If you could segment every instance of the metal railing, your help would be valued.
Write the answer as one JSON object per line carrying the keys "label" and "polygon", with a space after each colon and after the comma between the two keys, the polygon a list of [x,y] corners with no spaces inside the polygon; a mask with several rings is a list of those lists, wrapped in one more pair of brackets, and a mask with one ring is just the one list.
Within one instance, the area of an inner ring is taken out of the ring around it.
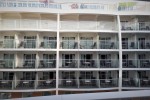
{"label": "metal railing", "polygon": [[79,79],[79,88],[98,88],[99,86],[98,85],[98,81],[100,80],[94,79]]}
{"label": "metal railing", "polygon": [[77,49],[78,47],[78,43],[74,40],[62,40],[61,44],[60,45],[61,48],[64,49]]}
{"label": "metal railing", "polygon": [[122,49],[137,49],[137,43],[134,41],[122,41]]}
{"label": "metal railing", "polygon": [[118,87],[118,79],[100,79],[100,86],[101,88],[105,88]]}
{"label": "metal railing", "polygon": [[11,80],[0,80],[0,89],[4,89],[6,90],[9,89],[7,90],[13,89],[13,81]]}
{"label": "metal railing", "polygon": [[59,67],[66,68],[77,68],[78,66],[78,60],[76,59],[61,59],[62,63],[63,64]]}
{"label": "metal railing", "polygon": [[125,31],[149,31],[150,29],[150,22],[121,22],[122,30]]}
{"label": "metal railing", "polygon": [[51,79],[49,80],[38,80],[38,84],[37,88],[40,89],[38,88],[43,89],[52,88],[56,88],[56,80],[55,79]]}
{"label": "metal railing", "polygon": [[80,66],[78,67],[83,68],[97,68],[98,66],[97,67],[98,64],[96,59],[82,59],[78,60],[80,61]]}
{"label": "metal railing", "polygon": [[122,67],[125,68],[138,68],[137,61],[138,63],[138,60],[132,59],[123,59],[122,62]]}
{"label": "metal railing", "polygon": [[122,81],[122,87],[139,87],[139,79],[131,78],[123,78]]}
{"label": "metal railing", "polygon": [[8,69],[12,69],[15,68],[16,64],[15,65],[16,61],[13,59],[0,59],[0,68]]}
{"label": "metal railing", "polygon": [[0,40],[0,48],[15,48],[16,46],[15,39],[6,39],[8,40],[2,39],[4,40]]}
{"label": "metal railing", "polygon": [[18,66],[14,68],[28,69],[33,68],[35,68],[37,66],[36,62],[37,64],[37,60],[33,59],[27,59],[25,60],[21,60],[18,62]]}
{"label": "metal railing", "polygon": [[42,59],[39,61],[38,68],[56,68],[56,59]]}
{"label": "metal railing", "polygon": [[48,48],[52,49],[56,49],[57,42],[55,41],[57,40],[43,40],[45,41],[41,42],[40,47],[47,49],[50,49]]}
{"label": "metal railing", "polygon": [[62,88],[78,88],[77,79],[59,79],[59,87]]}
{"label": "metal railing", "polygon": [[141,68],[150,68],[150,59],[141,59],[137,60],[138,67]]}
{"label": "metal railing", "polygon": [[100,68],[119,68],[119,60],[117,59],[99,59],[99,64]]}
{"label": "metal railing", "polygon": [[118,49],[119,45],[117,41],[107,40],[99,40],[99,49]]}
{"label": "metal railing", "polygon": [[117,28],[116,29],[117,25],[116,26],[115,22],[110,22],[112,21],[108,22],[110,21],[84,21],[80,20],[81,21],[72,20],[68,21],[70,20],[66,21],[60,21],[60,29],[63,30],[116,30]]}
{"label": "metal railing", "polygon": [[35,80],[17,80],[16,82],[17,84],[15,88],[16,89],[34,89],[35,87]]}
{"label": "metal railing", "polygon": [[57,28],[57,21],[51,20],[42,20],[36,19],[38,20],[32,19],[2,19],[0,22],[0,27],[1,25],[0,29],[46,29],[51,30],[49,29],[56,30]]}
{"label": "metal railing", "polygon": [[95,42],[92,40],[80,40],[80,49],[96,49],[97,47],[96,42]]}

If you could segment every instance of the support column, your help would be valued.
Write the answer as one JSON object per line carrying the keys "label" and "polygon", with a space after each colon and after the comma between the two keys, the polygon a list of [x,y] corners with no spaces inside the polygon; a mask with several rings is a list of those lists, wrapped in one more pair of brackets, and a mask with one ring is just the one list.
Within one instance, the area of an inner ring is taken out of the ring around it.
{"label": "support column", "polygon": [[119,91],[123,90],[122,89],[122,41],[121,28],[120,17],[121,16],[117,15],[118,29],[119,45]]}
{"label": "support column", "polygon": [[57,46],[56,59],[56,95],[58,95],[58,91],[59,79],[59,48],[60,44],[59,37],[59,28],[60,24],[59,26],[60,22],[60,14],[58,12],[57,17]]}

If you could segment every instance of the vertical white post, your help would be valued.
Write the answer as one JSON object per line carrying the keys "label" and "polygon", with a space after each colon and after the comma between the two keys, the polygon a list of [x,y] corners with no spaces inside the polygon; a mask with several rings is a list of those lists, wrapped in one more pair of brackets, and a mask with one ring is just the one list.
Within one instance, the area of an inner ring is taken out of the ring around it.
{"label": "vertical white post", "polygon": [[56,95],[58,95],[58,91],[59,79],[59,47],[60,43],[59,38],[59,30],[60,18],[60,14],[58,12],[57,17],[57,47],[56,60]]}
{"label": "vertical white post", "polygon": [[117,15],[118,26],[118,30],[119,44],[119,91],[123,90],[122,89],[122,39],[121,30],[120,17],[121,16]]}

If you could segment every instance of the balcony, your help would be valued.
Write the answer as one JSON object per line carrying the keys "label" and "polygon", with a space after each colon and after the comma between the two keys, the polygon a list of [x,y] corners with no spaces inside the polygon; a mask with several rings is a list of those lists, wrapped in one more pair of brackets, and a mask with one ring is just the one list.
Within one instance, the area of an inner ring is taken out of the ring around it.
{"label": "balcony", "polygon": [[80,40],[80,49],[96,49],[97,47],[96,41],[95,43],[93,40]]}
{"label": "balcony", "polygon": [[39,63],[38,69],[39,68],[56,68],[56,59],[41,59]]}
{"label": "balcony", "polygon": [[138,49],[150,49],[150,40],[144,40],[146,41],[137,42],[137,45]]}
{"label": "balcony", "polygon": [[74,59],[63,59],[61,60],[62,62],[62,66],[60,67],[65,68],[77,68],[78,63],[77,65],[78,60]]}
{"label": "balcony", "polygon": [[125,68],[137,68],[138,67],[137,64],[137,60],[129,59],[125,59],[123,60],[122,61],[122,67]]}
{"label": "balcony", "polygon": [[13,86],[13,81],[11,80],[4,80],[0,79],[0,91],[1,89],[4,90],[11,90]]}
{"label": "balcony", "polygon": [[62,88],[78,88],[77,81],[76,79],[60,79],[59,82],[59,87]]}
{"label": "balcony", "polygon": [[25,30],[23,29],[35,29],[35,30],[39,29],[56,30],[57,28],[57,21],[51,20],[43,20],[29,19],[2,19],[0,22],[0,27],[1,25],[0,29],[3,30],[7,29],[8,30],[21,29]]}
{"label": "balcony", "polygon": [[100,66],[100,68],[119,68],[119,60],[115,59],[101,59],[99,60]]}
{"label": "balcony", "polygon": [[27,49],[32,48],[37,48],[36,41],[37,40],[32,39],[30,40],[26,40],[20,41],[19,46],[18,44],[18,48],[29,48]]}
{"label": "balcony", "polygon": [[45,89],[52,88],[56,88],[56,80],[54,79],[50,80],[38,80],[38,84],[37,88],[40,89]]}
{"label": "balcony", "polygon": [[126,31],[150,31],[150,22],[121,22],[121,26],[122,26],[121,30]]}
{"label": "balcony", "polygon": [[45,41],[41,42],[40,47],[46,49],[56,49],[57,42],[56,41],[56,40],[43,40]]}
{"label": "balcony", "polygon": [[79,88],[98,88],[99,86],[97,84],[99,80],[95,79],[96,78],[88,79],[80,78],[79,81]]}
{"label": "balcony", "polygon": [[69,21],[61,21],[60,24],[60,29],[63,30],[110,30],[115,31],[116,30],[116,26],[118,26],[114,23],[116,22],[110,21],[87,21],[89,20],[85,21],[80,20],[80,21],[71,20]]}
{"label": "balcony", "polygon": [[123,78],[122,81],[122,87],[139,87],[139,80],[138,79],[128,78]]}
{"label": "balcony", "polygon": [[11,48],[15,48],[16,47],[15,42],[15,40],[14,39],[10,39],[8,40],[0,40],[0,48],[7,48],[7,49]]}
{"label": "balcony", "polygon": [[66,40],[63,40],[60,45],[62,46],[59,46],[63,49],[77,49],[78,48],[78,44],[79,43],[75,42],[75,40],[68,40],[70,41]]}
{"label": "balcony", "polygon": [[91,59],[80,59],[80,68],[97,68],[98,67],[97,64],[97,60]]}
{"label": "balcony", "polygon": [[150,87],[150,79],[148,77],[144,77],[146,78],[139,79],[140,85],[140,87]]}
{"label": "balcony", "polygon": [[150,60],[148,59],[139,59],[141,60],[138,60],[138,63],[137,61],[139,68],[150,68]]}
{"label": "balcony", "polygon": [[123,60],[122,61],[122,67],[125,68],[150,68],[149,64],[150,66],[150,60],[148,59],[125,59]]}
{"label": "balcony", "polygon": [[7,69],[13,69],[15,66],[15,60],[13,59],[1,59],[0,62],[0,68],[1,68],[4,69],[2,68]]}
{"label": "balcony", "polygon": [[137,49],[137,43],[134,41],[122,41],[122,49]]}
{"label": "balcony", "polygon": [[118,49],[118,47],[119,45],[117,41],[105,40],[100,40],[99,43],[99,49]]}
{"label": "balcony", "polygon": [[17,82],[16,89],[34,89],[35,87],[35,80],[24,80],[23,79],[15,81]]}
{"label": "balcony", "polygon": [[111,78],[107,79],[100,79],[100,87],[103,88],[107,88],[118,87],[118,79],[114,79]]}
{"label": "balcony", "polygon": [[36,66],[36,60],[32,59],[27,59],[29,60],[20,60],[17,67],[14,68],[23,69],[34,69]]}

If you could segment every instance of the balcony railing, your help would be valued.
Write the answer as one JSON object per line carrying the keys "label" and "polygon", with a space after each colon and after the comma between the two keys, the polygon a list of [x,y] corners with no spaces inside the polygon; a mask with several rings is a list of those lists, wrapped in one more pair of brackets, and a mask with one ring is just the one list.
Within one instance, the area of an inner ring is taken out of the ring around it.
{"label": "balcony railing", "polygon": [[134,41],[123,41],[122,44],[122,49],[137,49],[137,43]]}
{"label": "balcony railing", "polygon": [[142,59],[138,60],[137,65],[138,63],[139,68],[150,68],[150,60],[148,59]]}
{"label": "balcony railing", "polygon": [[39,63],[38,69],[39,68],[56,68],[56,59],[41,59]]}
{"label": "balcony railing", "polygon": [[129,41],[123,41],[122,44],[122,48],[125,49],[150,49],[150,41],[148,40],[146,40],[141,42]]}
{"label": "balcony railing", "polygon": [[138,67],[137,62],[137,60],[131,59],[125,59],[123,60],[122,61],[122,67],[125,68],[137,68]]}
{"label": "balcony railing", "polygon": [[150,40],[144,40],[146,41],[137,42],[137,45],[138,49],[150,49]]}
{"label": "balcony railing", "polygon": [[122,61],[122,67],[125,68],[150,68],[149,64],[150,66],[150,60],[148,59],[125,59],[123,60]]}
{"label": "balcony railing", "polygon": [[101,59],[100,58],[99,63],[100,68],[119,68],[119,60],[117,59]]}
{"label": "balcony railing", "polygon": [[98,81],[100,80],[94,79],[79,79],[79,88],[98,88],[99,86],[98,85]]}
{"label": "balcony railing", "polygon": [[92,40],[80,40],[80,49],[96,49],[97,47],[96,42],[95,42]]}
{"label": "balcony railing", "polygon": [[93,59],[80,59],[80,68],[97,68],[98,66],[97,67],[98,63],[97,65],[97,60]]}
{"label": "balcony railing", "polygon": [[118,87],[118,79],[100,79],[100,87],[105,88]]}
{"label": "balcony railing", "polygon": [[76,59],[64,59],[60,60],[62,61],[62,66],[59,67],[66,68],[77,68],[78,66],[77,62],[79,61]]}
{"label": "balcony railing", "polygon": [[0,68],[9,69],[13,69],[15,67],[15,63],[16,63],[14,59],[0,59]]}
{"label": "balcony railing", "polygon": [[36,60],[34,59],[30,59],[26,60],[21,60],[18,62],[18,66],[14,68],[28,69],[31,68],[31,69],[35,68],[37,64],[36,65]]}
{"label": "balcony railing", "polygon": [[62,88],[78,88],[77,79],[60,79],[59,82],[59,87]]}
{"label": "balcony railing", "polygon": [[74,40],[63,40],[60,45],[62,46],[59,46],[63,49],[77,49],[78,47],[78,43]]}
{"label": "balcony railing", "polygon": [[142,78],[144,79],[139,79],[140,85],[140,87],[150,87],[150,79],[146,78]]}
{"label": "balcony railing", "polygon": [[121,22],[122,30],[125,31],[149,31],[150,29],[150,22]]}
{"label": "balcony railing", "polygon": [[57,40],[43,40],[45,41],[41,42],[40,46],[41,48],[50,49],[56,49],[57,42],[55,41]]}
{"label": "balcony railing", "polygon": [[108,22],[110,21],[61,21],[60,24],[60,29],[63,30],[116,30],[116,26],[118,25],[115,25],[115,22],[110,22],[112,21]]}
{"label": "balcony railing", "polygon": [[122,86],[125,87],[139,87],[139,79],[127,78],[123,78],[122,81]]}
{"label": "balcony railing", "polygon": [[16,82],[17,84],[15,88],[16,89],[31,89],[35,88],[35,80],[17,80]]}
{"label": "balcony railing", "polygon": [[15,39],[9,39],[7,40],[0,40],[0,48],[15,48],[16,47],[15,43]]}
{"label": "balcony railing", "polygon": [[107,40],[100,40],[99,43],[99,49],[118,49],[119,44],[118,43],[117,41]]}
{"label": "balcony railing", "polygon": [[30,40],[24,40],[20,42],[18,48],[22,48],[20,47],[27,48],[37,48],[37,43],[36,45],[37,41],[33,39],[28,39]]}
{"label": "balcony railing", "polygon": [[0,27],[1,25],[0,29],[14,29],[12,30],[17,29],[44,29],[51,30],[49,29],[56,30],[57,28],[57,21],[49,20],[41,20],[27,19],[2,19],[0,22]]}
{"label": "balcony railing", "polygon": [[3,89],[1,90],[6,90],[9,89],[7,90],[13,89],[13,81],[11,80],[0,80],[0,90]]}
{"label": "balcony railing", "polygon": [[37,88],[40,89],[54,88],[56,88],[56,80],[54,79],[50,80],[38,80],[38,84]]}

